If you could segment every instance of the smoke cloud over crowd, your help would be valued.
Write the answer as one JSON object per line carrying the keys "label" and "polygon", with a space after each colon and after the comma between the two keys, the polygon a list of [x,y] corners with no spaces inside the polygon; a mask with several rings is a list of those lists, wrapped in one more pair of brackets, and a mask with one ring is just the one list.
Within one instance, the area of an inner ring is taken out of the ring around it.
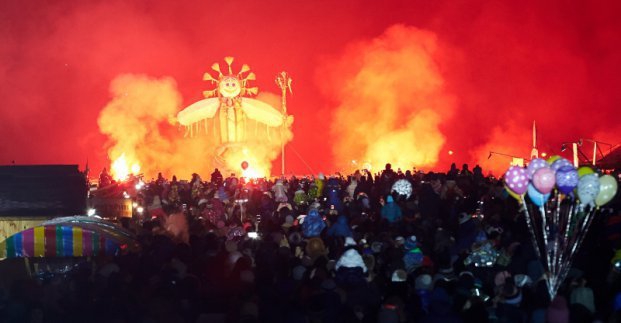
{"label": "smoke cloud over crowd", "polygon": [[331,122],[330,134],[333,139],[333,153],[336,159],[342,161],[361,162],[372,167],[389,163],[404,169],[414,166],[428,168],[435,166],[441,149],[445,143],[446,138],[439,128],[444,119],[451,117],[454,109],[454,101],[444,88],[444,80],[434,59],[439,45],[435,34],[402,26],[393,26],[378,38],[353,44],[346,49],[340,60],[326,66],[327,80],[323,85],[325,90],[339,102]]}
{"label": "smoke cloud over crowd", "polygon": [[[201,79],[212,63],[230,55],[252,67],[260,93],[279,92],[273,78],[283,69],[293,77],[293,95],[288,98],[288,112],[296,117],[286,149],[287,172],[301,174],[350,170],[353,165],[370,164],[375,171],[388,161],[403,168],[447,170],[451,162],[476,164],[499,173],[511,159],[498,153],[488,159],[490,151],[521,157],[530,156],[532,121],[537,121],[539,151],[559,155],[561,144],[584,138],[615,144],[621,142],[621,127],[618,122],[621,76],[621,3],[614,1],[492,3],[481,1],[392,1],[377,3],[350,0],[300,3],[280,0],[210,2],[200,1],[114,1],[58,2],[44,4],[16,1],[0,2],[0,86],[2,125],[0,129],[0,164],[87,163],[96,173],[124,153],[130,165],[135,158],[150,177],[156,170],[186,178],[195,171],[207,176],[213,145],[208,136],[184,137],[171,118],[183,108],[201,99],[209,85]],[[252,151],[271,167],[272,174],[279,174],[279,143],[273,143],[264,151]],[[587,156],[591,147],[585,140]]]}

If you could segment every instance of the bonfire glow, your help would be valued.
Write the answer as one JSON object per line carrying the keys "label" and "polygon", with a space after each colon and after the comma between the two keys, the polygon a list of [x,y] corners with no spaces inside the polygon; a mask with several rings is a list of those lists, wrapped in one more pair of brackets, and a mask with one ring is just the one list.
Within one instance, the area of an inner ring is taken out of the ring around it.
{"label": "bonfire glow", "polygon": [[253,179],[266,177],[266,175],[265,171],[258,169],[252,168],[254,167],[249,166],[246,170],[242,170],[242,177]]}
{"label": "bonfire glow", "polygon": [[127,179],[130,174],[138,174],[140,171],[140,166],[137,161],[129,162],[124,154],[123,154],[113,161],[111,167],[111,172],[114,179],[118,181],[122,181]]}

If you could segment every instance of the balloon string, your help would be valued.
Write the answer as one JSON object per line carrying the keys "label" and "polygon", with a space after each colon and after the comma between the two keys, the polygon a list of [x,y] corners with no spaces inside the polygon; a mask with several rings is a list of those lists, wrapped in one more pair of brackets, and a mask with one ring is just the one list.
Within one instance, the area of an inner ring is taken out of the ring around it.
{"label": "balloon string", "polygon": [[541,258],[540,254],[538,241],[537,237],[533,228],[533,223],[531,223],[531,218],[528,210],[528,206],[524,198],[524,195],[521,195],[521,199],[523,206],[524,204],[525,215],[525,219],[530,233],[533,240],[533,247],[535,250],[536,254],[539,259]]}
{"label": "balloon string", "polygon": [[566,268],[571,266],[571,259],[565,259],[568,257],[565,252],[569,249],[568,238],[568,233],[570,228],[571,218],[574,212],[573,204],[570,204],[569,209],[566,208],[558,224],[560,229],[564,224],[566,230],[557,232],[558,238],[558,246],[560,251],[557,250],[558,254],[556,261],[555,273],[557,277],[554,287],[554,290],[557,291],[564,279],[564,273],[566,270]]}
{"label": "balloon string", "polygon": [[550,253],[548,247],[548,231],[547,218],[546,213],[542,214],[542,224],[543,242],[544,250],[546,258],[546,263],[548,274],[548,276],[551,270],[550,261]]}
{"label": "balloon string", "polygon": [[559,265],[560,269],[559,272],[564,271],[564,267],[570,264],[570,262],[564,261],[566,256],[567,258],[566,252],[569,248],[569,233],[571,222],[571,220],[574,216],[575,209],[573,204],[571,204],[566,218],[565,219],[566,223],[565,224],[565,229],[563,233],[564,237],[561,241],[562,243],[560,256],[558,260]]}
{"label": "balloon string", "polygon": [[[581,225],[581,229],[576,232],[577,238],[572,242],[574,242],[568,257],[564,271],[560,274],[564,281],[564,279],[567,275],[570,269],[572,260],[575,255],[576,251],[579,249],[585,238],[591,225],[597,211],[594,207],[585,216],[582,221]],[[579,223],[576,223],[576,227],[578,227]],[[560,287],[560,283],[558,283],[558,287]]]}
{"label": "balloon string", "polygon": [[557,265],[556,260],[558,256],[556,255],[558,247],[559,227],[560,225],[559,220],[561,213],[561,201],[562,197],[560,192],[557,190],[557,203],[556,212],[554,212],[551,225],[550,224],[549,230],[554,230],[554,243],[552,251],[552,272],[557,273]]}

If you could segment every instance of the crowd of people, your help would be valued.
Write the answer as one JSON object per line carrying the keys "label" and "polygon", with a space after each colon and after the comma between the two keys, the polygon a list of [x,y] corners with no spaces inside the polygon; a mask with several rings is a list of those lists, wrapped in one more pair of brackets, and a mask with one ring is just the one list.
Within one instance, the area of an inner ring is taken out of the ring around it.
{"label": "crowd of people", "polygon": [[537,256],[523,216],[522,206],[505,191],[502,180],[483,175],[481,168],[453,167],[445,174],[395,170],[389,164],[377,175],[365,170],[348,175],[249,180],[231,175],[226,178],[216,169],[207,182],[195,173],[189,181],[167,180],[162,174],[131,195],[144,209],[127,227],[136,233],[140,249],[120,256],[82,263],[69,273],[16,282],[3,298],[0,320],[9,322],[389,322],[621,322],[621,281],[617,265],[621,262],[621,216],[618,200],[601,210],[575,259],[573,268],[553,300],[549,297],[544,266]]}

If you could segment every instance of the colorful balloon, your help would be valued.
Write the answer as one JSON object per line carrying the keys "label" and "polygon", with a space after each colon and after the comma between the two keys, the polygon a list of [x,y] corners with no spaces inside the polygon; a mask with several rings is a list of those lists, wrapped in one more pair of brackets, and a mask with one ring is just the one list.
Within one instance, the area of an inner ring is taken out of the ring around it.
{"label": "colorful balloon", "polygon": [[543,194],[538,191],[532,184],[528,184],[528,189],[527,193],[530,199],[533,203],[539,207],[546,203],[549,198],[550,194]]}
{"label": "colorful balloon", "polygon": [[249,163],[246,161],[242,161],[241,166],[242,169],[245,170],[249,167]]}
{"label": "colorful balloon", "polygon": [[536,158],[532,160],[531,160],[527,167],[528,178],[532,180],[533,177],[535,172],[539,169],[548,166],[547,162],[544,160],[540,158]]}
{"label": "colorful balloon", "polygon": [[564,158],[560,158],[558,159],[552,163],[550,167],[556,172],[559,169],[566,166],[570,166],[573,167],[573,164],[568,160]]}
{"label": "colorful balloon", "polygon": [[521,205],[522,202],[522,197],[523,196],[519,195],[513,191],[506,185],[504,187],[505,190],[508,194],[510,196],[517,200]]}
{"label": "colorful balloon", "polygon": [[612,200],[616,193],[617,192],[618,184],[616,180],[613,176],[609,175],[604,175],[599,178],[600,189],[596,199],[595,197],[595,202],[597,206],[601,206],[607,203]]}
{"label": "colorful balloon", "polygon": [[593,169],[591,167],[587,166],[583,166],[578,168],[578,173],[579,177],[582,177],[589,174],[593,174],[595,173]]}
{"label": "colorful balloon", "polygon": [[555,173],[552,169],[548,167],[544,167],[536,171],[533,177],[533,182],[532,180],[534,186],[539,192],[543,194],[547,194],[551,192],[555,185],[556,181]]}
{"label": "colorful balloon", "polygon": [[560,192],[565,194],[569,194],[578,184],[579,179],[577,171],[573,166],[563,166],[556,171],[556,184]]}
{"label": "colorful balloon", "polygon": [[554,155],[552,156],[547,159],[547,163],[551,165],[551,164],[557,160],[562,158],[562,157],[558,155]]}
{"label": "colorful balloon", "polygon": [[517,166],[511,166],[505,174],[505,183],[508,188],[517,194],[520,195],[524,194],[527,190],[529,180],[528,179],[525,169],[521,167]]}
{"label": "colorful balloon", "polygon": [[582,206],[589,205],[593,206],[593,203],[598,194],[600,190],[600,185],[598,176],[595,174],[587,174],[579,178],[577,191],[580,202]]}

